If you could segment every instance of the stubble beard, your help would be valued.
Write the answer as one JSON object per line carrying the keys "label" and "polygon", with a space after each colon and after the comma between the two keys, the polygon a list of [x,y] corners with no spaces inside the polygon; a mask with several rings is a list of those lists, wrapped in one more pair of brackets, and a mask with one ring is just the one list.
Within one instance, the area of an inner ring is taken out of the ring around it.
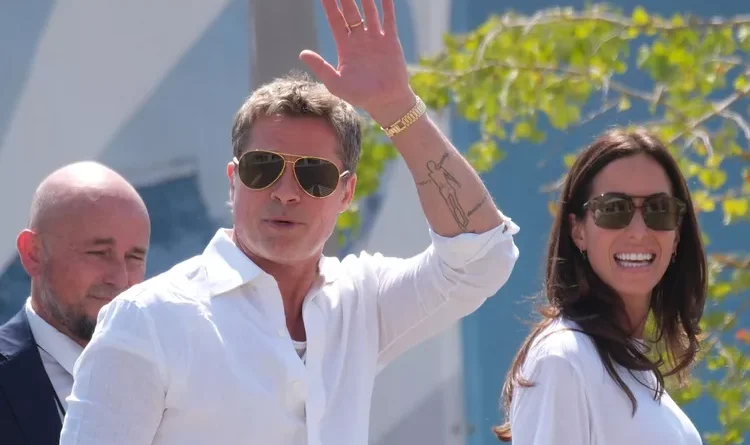
{"label": "stubble beard", "polygon": [[42,307],[52,319],[62,326],[74,337],[73,340],[80,341],[87,343],[91,340],[96,326],[96,320],[89,317],[81,306],[64,307],[56,297],[47,280],[48,270],[45,270],[45,274],[40,281],[40,298]]}

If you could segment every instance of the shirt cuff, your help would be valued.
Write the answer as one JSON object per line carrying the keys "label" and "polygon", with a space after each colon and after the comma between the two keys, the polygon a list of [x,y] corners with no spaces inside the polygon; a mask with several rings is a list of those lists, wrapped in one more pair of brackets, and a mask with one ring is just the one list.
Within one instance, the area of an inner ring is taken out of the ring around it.
{"label": "shirt cuff", "polygon": [[513,236],[520,231],[520,227],[514,223],[511,219],[498,210],[499,214],[503,221],[500,225],[482,234],[464,233],[451,237],[445,237],[436,233],[430,228],[429,232],[434,250],[443,261],[453,268],[460,268],[483,257],[491,250],[498,248],[510,249],[514,259],[518,257],[519,252],[513,241]]}

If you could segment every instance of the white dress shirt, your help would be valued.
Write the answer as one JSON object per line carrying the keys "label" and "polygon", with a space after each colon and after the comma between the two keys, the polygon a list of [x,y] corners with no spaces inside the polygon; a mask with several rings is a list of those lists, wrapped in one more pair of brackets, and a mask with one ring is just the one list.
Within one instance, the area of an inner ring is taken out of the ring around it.
{"label": "white dress shirt", "polygon": [[432,246],[411,259],[388,258],[378,254],[349,255],[342,261],[324,256],[319,263],[320,278],[304,300],[302,313],[307,334],[304,365],[288,333],[282,300],[276,281],[250,261],[233,243],[230,231],[219,230],[203,253],[120,295],[100,312],[95,334],[76,365],[75,382],[61,437],[61,445],[231,444],[286,445],[354,445],[367,443],[372,389],[376,374],[397,356],[477,309],[506,282],[519,254],[512,237],[519,228],[506,217],[505,222],[490,232],[446,238],[431,232]]}
{"label": "white dress shirt", "polygon": [[513,445],[702,445],[700,435],[690,420],[666,392],[659,402],[654,400],[653,393],[635,378],[655,388],[656,376],[650,372],[628,371],[615,364],[620,376],[632,392],[637,402],[637,411],[633,417],[631,401],[606,371],[593,342],[587,335],[569,329],[581,329],[571,321],[558,319],[539,335],[522,368],[522,375],[536,386],[528,388],[515,388],[510,410]]}
{"label": "white dress shirt", "polygon": [[[58,397],[64,409],[68,409],[66,399],[70,395],[73,384],[73,372],[76,361],[84,350],[81,346],[49,324],[36,313],[30,304],[32,299],[28,298],[24,306],[32,334],[39,350],[44,368]],[[61,416],[65,413],[60,412]]]}

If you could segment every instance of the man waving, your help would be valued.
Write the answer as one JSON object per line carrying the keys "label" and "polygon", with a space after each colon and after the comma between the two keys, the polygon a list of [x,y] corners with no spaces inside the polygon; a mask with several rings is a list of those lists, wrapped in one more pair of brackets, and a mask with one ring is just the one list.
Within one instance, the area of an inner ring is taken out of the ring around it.
{"label": "man waving", "polygon": [[[315,53],[305,50],[300,56],[323,84],[292,74],[256,89],[237,113],[232,131],[233,155],[227,169],[234,227],[218,231],[203,253],[124,293],[102,310],[93,339],[79,359],[61,439],[61,445],[222,444],[367,444],[371,395],[376,374],[394,358],[475,310],[507,281],[519,254],[512,237],[519,229],[497,209],[479,177],[425,113],[425,105],[411,90],[402,49],[397,36],[393,0],[382,0],[382,24],[374,0],[363,0],[363,16],[354,0],[322,0],[340,58],[335,68]],[[429,226],[432,244],[414,258],[402,259],[364,253],[341,260],[322,256],[323,246],[354,195],[361,142],[361,123],[353,106],[364,109],[384,128],[411,170]]]}

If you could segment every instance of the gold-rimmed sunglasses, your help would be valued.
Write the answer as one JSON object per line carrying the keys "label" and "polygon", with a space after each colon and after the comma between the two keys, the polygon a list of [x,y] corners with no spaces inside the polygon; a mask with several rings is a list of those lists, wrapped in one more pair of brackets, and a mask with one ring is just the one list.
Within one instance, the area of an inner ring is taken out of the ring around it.
{"label": "gold-rimmed sunglasses", "polygon": [[233,162],[237,167],[237,172],[242,183],[250,189],[260,191],[272,186],[283,174],[287,164],[292,164],[295,179],[301,188],[310,196],[316,198],[325,198],[331,195],[336,189],[341,179],[350,173],[348,170],[342,173],[334,162],[320,157],[294,155],[264,150],[257,150],[244,153],[239,159],[233,157]]}

